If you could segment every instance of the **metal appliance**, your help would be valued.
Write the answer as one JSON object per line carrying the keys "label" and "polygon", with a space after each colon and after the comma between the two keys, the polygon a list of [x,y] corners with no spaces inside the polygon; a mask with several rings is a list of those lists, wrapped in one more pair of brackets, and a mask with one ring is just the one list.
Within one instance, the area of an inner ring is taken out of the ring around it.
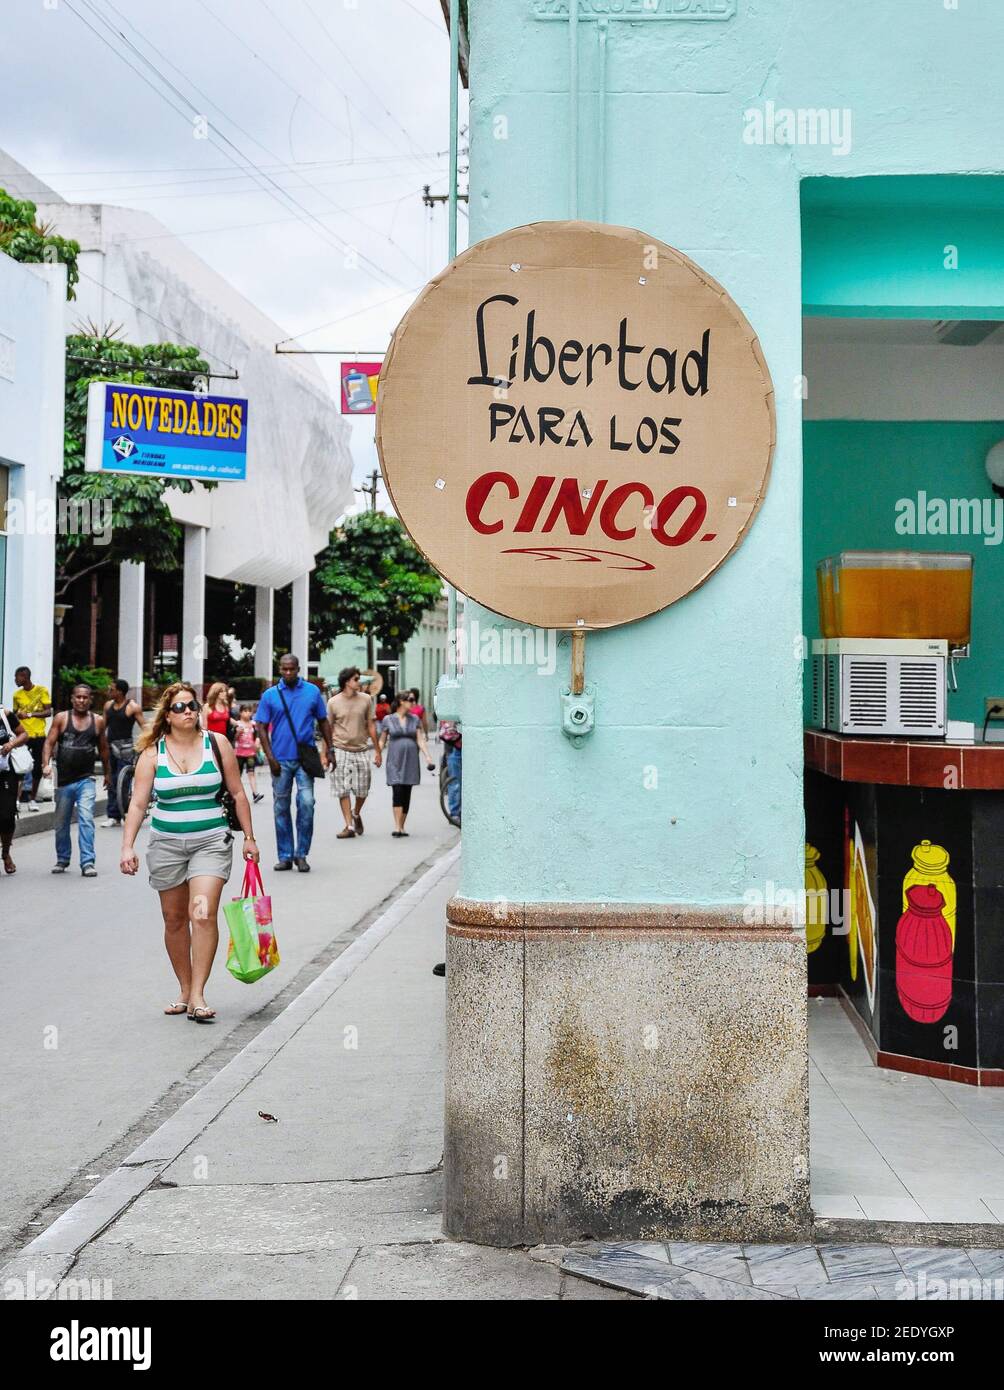
{"label": "metal appliance", "polygon": [[829,638],[812,641],[811,715],[814,726],[839,734],[945,738],[947,727],[947,670],[950,645],[940,639]]}

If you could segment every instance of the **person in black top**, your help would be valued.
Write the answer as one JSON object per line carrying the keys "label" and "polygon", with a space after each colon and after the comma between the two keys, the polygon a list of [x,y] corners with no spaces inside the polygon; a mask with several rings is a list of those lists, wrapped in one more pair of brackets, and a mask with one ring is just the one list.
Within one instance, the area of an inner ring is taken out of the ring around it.
{"label": "person in black top", "polygon": [[110,754],[110,776],[106,817],[101,823],[104,828],[121,825],[122,811],[118,804],[117,793],[118,776],[122,768],[130,764],[134,759],[133,726],[143,729],[144,723],[142,708],[138,702],[129,697],[129,683],[121,678],[115,681],[113,698],[104,705],[105,730]]}
{"label": "person in black top", "polygon": [[70,866],[72,851],[70,824],[75,807],[78,820],[78,837],[82,876],[96,877],[94,842],[94,810],[96,792],[93,773],[96,756],[100,755],[104,768],[104,783],[107,788],[110,778],[109,757],[104,717],[92,713],[93,692],[89,685],[81,683],[73,687],[70,710],[58,713],[53,719],[43,750],[43,774],[51,775],[53,753],[56,753],[57,785],[55,795],[55,833],[57,862],[52,872],[62,874]]}
{"label": "person in black top", "polygon": [[11,766],[9,756],[13,748],[28,743],[28,736],[13,711],[4,709],[0,721],[0,856],[6,874],[13,874],[16,870],[10,852],[15,826],[19,778]]}

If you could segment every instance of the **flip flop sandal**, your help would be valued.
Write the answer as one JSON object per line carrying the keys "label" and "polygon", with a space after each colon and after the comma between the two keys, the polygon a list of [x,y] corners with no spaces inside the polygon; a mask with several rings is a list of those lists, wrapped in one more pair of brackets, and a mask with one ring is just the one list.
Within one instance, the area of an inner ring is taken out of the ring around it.
{"label": "flip flop sandal", "polygon": [[195,1010],[187,1013],[188,1020],[202,1024],[206,1024],[215,1022],[215,1012],[206,1006],[198,1006]]}
{"label": "flip flop sandal", "polygon": [[176,1003],[164,1009],[164,1015],[173,1016],[183,1013],[187,1013],[188,1009],[187,1001],[177,1001]]}

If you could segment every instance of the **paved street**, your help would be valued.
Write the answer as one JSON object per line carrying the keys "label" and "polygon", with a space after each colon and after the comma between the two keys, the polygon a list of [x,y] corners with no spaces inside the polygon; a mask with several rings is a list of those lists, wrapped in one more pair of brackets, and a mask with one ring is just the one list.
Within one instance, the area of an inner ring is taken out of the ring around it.
{"label": "paved street", "polygon": [[[363,929],[384,901],[457,838],[439,810],[437,785],[431,773],[414,797],[408,839],[391,839],[390,792],[379,773],[365,812],[366,834],[362,839],[335,841],[342,819],[325,783],[319,783],[311,875],[270,873],[274,852],[270,793],[254,811],[268,890],[272,893],[282,965],[252,987],[235,982],[224,969],[225,927],[208,996],[219,1012],[216,1025],[199,1027],[161,1012],[177,990],[163,947],[157,900],[141,872],[135,880],[118,873],[119,832],[97,829],[99,878],[85,881],[76,869],[59,879],[49,873],[54,858],[51,835],[34,835],[15,842],[16,876],[0,878],[0,963],[10,988],[4,1011],[5,1067],[2,1116],[5,1181],[0,1199],[0,1250],[7,1254],[44,1227],[61,1208],[90,1188],[197,1088],[206,1082]],[[228,892],[235,894],[240,883],[236,867]],[[428,964],[442,955],[431,941]]]}

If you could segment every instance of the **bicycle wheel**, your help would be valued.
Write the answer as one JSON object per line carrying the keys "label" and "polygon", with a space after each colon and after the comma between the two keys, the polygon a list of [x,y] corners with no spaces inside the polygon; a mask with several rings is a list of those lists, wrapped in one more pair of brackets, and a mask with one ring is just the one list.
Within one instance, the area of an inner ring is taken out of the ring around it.
{"label": "bicycle wheel", "polygon": [[116,785],[116,795],[123,820],[128,811],[133,787],[135,768],[133,764],[128,764],[119,770]]}
{"label": "bicycle wheel", "polygon": [[441,809],[445,817],[451,825],[460,828],[461,824],[460,818],[451,814],[449,810],[450,795],[457,779],[450,775],[447,762],[444,756],[441,764],[439,774],[439,797]]}

